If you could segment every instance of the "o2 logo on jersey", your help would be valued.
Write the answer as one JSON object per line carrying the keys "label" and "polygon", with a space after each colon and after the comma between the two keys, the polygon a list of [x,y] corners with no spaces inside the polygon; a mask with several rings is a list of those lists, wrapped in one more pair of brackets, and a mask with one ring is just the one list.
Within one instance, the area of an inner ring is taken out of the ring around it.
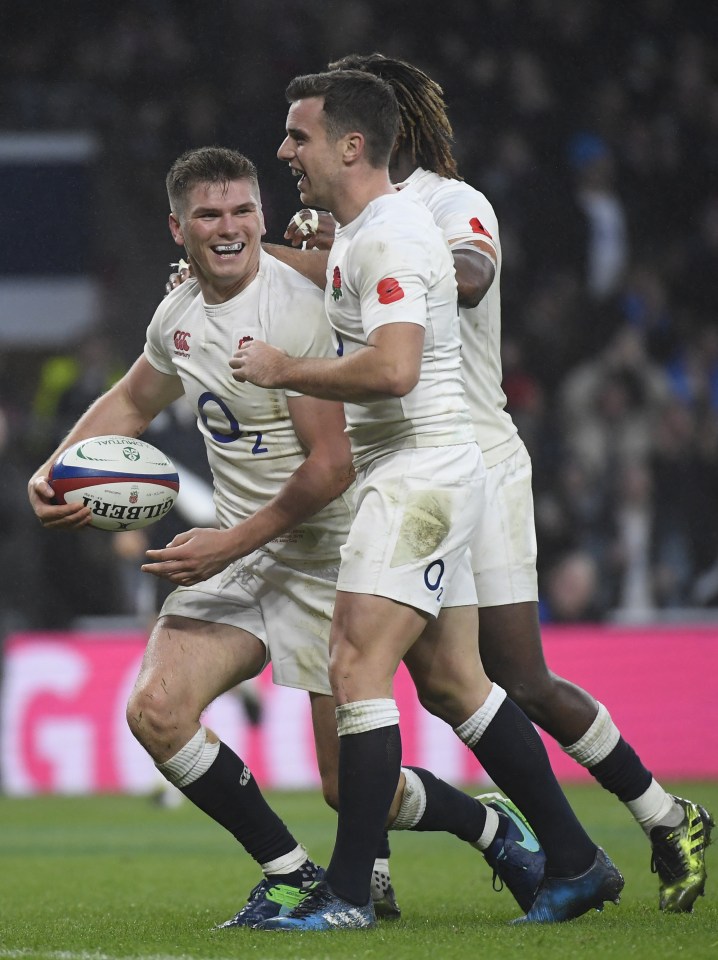
{"label": "o2 logo on jersey", "polygon": [[[251,450],[252,455],[268,453],[268,448],[262,445],[263,436],[261,432],[248,432],[242,431],[236,419],[224,401],[210,392],[205,392],[198,399],[198,411],[200,418],[214,440],[219,443],[226,444],[245,438],[256,437]],[[226,433],[220,432],[210,426],[205,407],[211,403],[215,404],[226,418],[229,429]]]}
{"label": "o2 logo on jersey", "polygon": [[431,591],[437,593],[436,599],[439,603],[444,592],[441,583],[445,570],[444,560],[438,559],[433,561],[426,568],[424,572],[424,581],[427,588]]}
{"label": "o2 logo on jersey", "polygon": [[173,336],[174,347],[177,352],[185,354],[189,354],[190,350],[189,343],[190,333],[186,331],[176,330]]}
{"label": "o2 logo on jersey", "polygon": [[401,286],[395,278],[389,277],[381,280],[377,285],[377,291],[379,303],[384,304],[390,304],[401,300],[405,295]]}
{"label": "o2 logo on jersey", "polygon": [[344,354],[344,345],[343,340],[340,334],[335,331],[335,335],[337,343],[336,353],[338,357],[342,357]]}

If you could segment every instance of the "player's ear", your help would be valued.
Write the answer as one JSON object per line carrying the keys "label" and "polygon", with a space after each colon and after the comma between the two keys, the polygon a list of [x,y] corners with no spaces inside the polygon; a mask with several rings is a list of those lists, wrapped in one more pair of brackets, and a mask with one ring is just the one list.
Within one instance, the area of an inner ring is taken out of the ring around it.
{"label": "player's ear", "polygon": [[346,133],[343,139],[343,158],[346,163],[355,163],[363,155],[365,146],[365,139],[363,134],[357,131]]}
{"label": "player's ear", "polygon": [[179,221],[175,214],[171,212],[169,215],[169,228],[175,243],[180,246],[184,246],[184,239],[182,229]]}

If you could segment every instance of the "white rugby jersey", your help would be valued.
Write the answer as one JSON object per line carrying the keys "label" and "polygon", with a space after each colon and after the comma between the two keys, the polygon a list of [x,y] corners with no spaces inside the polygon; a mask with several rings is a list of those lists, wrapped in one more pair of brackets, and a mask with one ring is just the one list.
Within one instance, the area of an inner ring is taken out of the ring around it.
{"label": "white rugby jersey", "polygon": [[491,260],[496,271],[494,280],[480,303],[474,308],[459,308],[463,366],[462,370],[477,440],[482,450],[487,467],[513,452],[515,444],[507,444],[492,457],[491,451],[515,437],[518,445],[517,428],[505,409],[506,397],[502,389],[500,276],[501,272],[501,251],[497,218],[490,203],[484,195],[464,182],[443,177],[419,167],[400,187],[412,189],[421,197],[453,250],[464,248],[477,249]]}
{"label": "white rugby jersey", "polygon": [[[160,303],[148,328],[144,352],[147,359],[159,372],[180,376],[186,396],[197,414],[197,426],[203,435],[214,480],[214,499],[219,526],[228,528],[251,515],[275,495],[305,459],[288,411],[287,397],[300,394],[278,389],[269,390],[233,380],[228,361],[245,338],[261,339],[295,356],[335,356],[320,289],[298,273],[262,251],[259,272],[251,284],[231,300],[219,305],[205,305],[197,280],[187,280]],[[265,549],[289,562],[300,561],[322,564],[338,562],[339,548],[345,541],[351,518],[351,494],[347,492],[293,531],[267,544]]]}
{"label": "white rugby jersey", "polygon": [[417,446],[441,446],[471,442],[474,437],[461,374],[460,345],[454,265],[447,245],[424,204],[409,191],[377,197],[351,223],[337,229],[329,257],[325,301],[338,355],[348,354],[366,345],[368,337],[379,326],[397,322],[415,323],[425,328],[425,336],[420,381],[405,397],[373,400],[361,404],[345,403],[345,413],[355,461],[358,465],[386,452]]}

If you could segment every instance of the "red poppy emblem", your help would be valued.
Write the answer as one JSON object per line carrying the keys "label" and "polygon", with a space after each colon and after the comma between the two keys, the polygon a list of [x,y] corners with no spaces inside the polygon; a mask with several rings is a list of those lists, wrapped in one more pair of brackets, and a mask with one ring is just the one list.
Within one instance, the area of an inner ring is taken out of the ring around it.
{"label": "red poppy emblem", "polygon": [[380,303],[385,304],[389,304],[401,300],[405,294],[399,282],[394,278],[389,277],[381,280],[377,286],[377,291]]}
{"label": "red poppy emblem", "polygon": [[483,225],[477,217],[473,217],[469,222],[472,230],[475,233],[482,234],[492,239],[491,234],[487,231]]}

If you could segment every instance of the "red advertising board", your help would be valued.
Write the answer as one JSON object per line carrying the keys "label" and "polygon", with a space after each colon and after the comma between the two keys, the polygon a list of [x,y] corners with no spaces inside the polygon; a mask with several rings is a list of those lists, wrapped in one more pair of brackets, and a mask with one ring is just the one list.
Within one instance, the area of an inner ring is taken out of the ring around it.
{"label": "red advertising board", "polygon": [[[6,642],[0,709],[0,779],[7,794],[118,792],[141,793],[151,791],[159,779],[153,764],[129,733],[124,709],[142,657],[144,638],[137,633],[36,633],[12,635]],[[586,687],[607,706],[619,728],[657,778],[718,778],[718,699],[714,690],[718,667],[718,627],[579,627],[544,628],[546,660],[552,670]],[[238,701],[229,694],[218,699],[206,712],[205,720],[246,762],[264,787],[299,788],[318,784],[307,696],[303,692],[273,685],[269,669],[259,680],[264,708],[261,726],[250,726]],[[456,783],[482,782],[484,774],[450,729],[419,707],[408,675],[402,667],[396,679],[395,696],[400,709],[404,762],[423,766]],[[555,770],[563,781],[584,779],[588,776],[548,738],[544,738]]]}

